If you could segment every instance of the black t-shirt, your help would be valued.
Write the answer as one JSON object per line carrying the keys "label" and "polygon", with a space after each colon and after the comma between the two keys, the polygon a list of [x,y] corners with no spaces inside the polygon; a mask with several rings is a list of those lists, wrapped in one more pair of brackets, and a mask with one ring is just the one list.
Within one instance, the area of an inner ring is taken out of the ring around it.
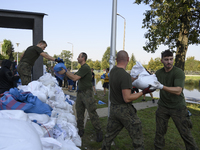
{"label": "black t-shirt", "polygon": [[109,85],[110,83],[110,98],[111,104],[125,104],[125,102],[123,98],[122,91],[124,89],[131,89],[132,87],[132,83],[130,74],[127,73],[123,68],[119,68],[116,66],[114,66],[110,72]]}
{"label": "black t-shirt", "polygon": [[94,82],[95,76],[94,72],[92,72],[92,82]]}

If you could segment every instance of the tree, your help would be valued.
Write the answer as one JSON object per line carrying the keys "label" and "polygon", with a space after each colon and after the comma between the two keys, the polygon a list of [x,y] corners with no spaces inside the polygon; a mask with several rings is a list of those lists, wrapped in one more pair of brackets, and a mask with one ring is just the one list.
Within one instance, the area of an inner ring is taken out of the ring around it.
{"label": "tree", "polygon": [[92,60],[91,59],[87,59],[86,63],[88,64],[90,68],[93,68],[94,64]]}
{"label": "tree", "polygon": [[101,65],[99,61],[97,60],[96,60],[93,67],[95,70],[100,70],[101,69]]}
{"label": "tree", "polygon": [[187,57],[185,64],[185,70],[190,71],[198,71],[198,66],[200,63],[200,61],[195,60],[195,57]]}
{"label": "tree", "polygon": [[126,68],[127,70],[131,70],[134,65],[136,64],[136,60],[134,55],[133,54],[132,52],[131,58],[130,58]]}
{"label": "tree", "polygon": [[190,44],[200,44],[200,37],[199,39],[200,33],[200,2],[197,0],[159,0],[135,0],[135,3],[140,4],[142,3],[149,4],[152,10],[147,10],[145,14],[145,18],[143,20],[143,28],[147,28],[148,30],[144,37],[148,39],[148,42],[146,42],[146,46],[143,47],[145,51],[154,53],[160,44],[168,45],[169,49],[177,48],[176,52],[175,65],[183,70],[184,70],[185,60],[187,49]]}
{"label": "tree", "polygon": [[[107,49],[104,53],[103,58],[102,56],[102,61],[101,61],[103,65],[102,67],[101,65],[101,69],[103,69],[109,68],[110,52],[110,47],[107,47]],[[117,55],[117,50],[116,53]],[[107,65],[106,63],[107,61]],[[115,56],[116,58],[116,55]],[[103,62],[104,62],[104,63],[103,64]],[[106,67],[107,68],[105,68],[105,67]]]}
{"label": "tree", "polygon": [[151,70],[155,71],[162,68],[163,66],[162,61],[161,63],[161,59],[162,58],[158,57],[153,60],[153,58],[151,58],[148,64],[147,68],[149,71],[153,71]]}
{"label": "tree", "polygon": [[70,68],[71,70],[71,59],[72,55],[71,51],[66,50],[62,50],[61,54],[59,56],[62,60],[63,58],[63,60],[65,64],[66,68]]}
{"label": "tree", "polygon": [[2,46],[2,49],[3,55],[5,58],[10,60],[11,61],[15,60],[14,59],[13,55],[14,49],[11,41],[9,40],[4,39]]}

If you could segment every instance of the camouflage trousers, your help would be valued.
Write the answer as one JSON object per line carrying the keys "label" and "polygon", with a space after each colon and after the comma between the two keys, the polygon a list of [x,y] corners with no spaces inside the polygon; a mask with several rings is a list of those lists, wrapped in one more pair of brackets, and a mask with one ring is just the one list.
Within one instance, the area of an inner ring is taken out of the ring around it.
{"label": "camouflage trousers", "polygon": [[132,145],[133,143],[134,150],[144,150],[144,141],[142,131],[141,121],[140,120],[136,113],[137,112],[133,105],[131,104],[127,104],[115,105],[111,104],[110,109],[110,116],[109,116],[107,125],[106,134],[104,140],[102,144],[102,150],[109,150],[111,146],[111,144],[114,139],[124,127],[125,127],[129,134],[132,140]]}
{"label": "camouflage trousers", "polygon": [[17,68],[17,70],[19,74],[22,84],[23,85],[29,85],[27,84],[31,82],[31,76],[32,66],[29,64],[25,62],[20,62]]}
{"label": "camouflage trousers", "polygon": [[166,134],[168,125],[168,121],[170,117],[171,117],[177,128],[185,144],[186,150],[198,150],[198,148],[193,137],[192,136],[190,129],[192,128],[192,123],[189,116],[188,110],[186,107],[179,109],[170,109],[165,107],[159,106],[156,112],[156,133],[154,142],[155,148],[155,150],[160,150],[164,147],[165,143],[164,136]]}
{"label": "camouflage trousers", "polygon": [[99,122],[99,117],[96,111],[97,108],[95,99],[94,98],[93,91],[92,89],[88,89],[83,91],[78,91],[77,95],[76,104],[77,120],[77,127],[79,130],[83,130],[84,128],[84,117],[85,109],[87,109],[91,122],[97,133],[100,131],[101,131],[100,120]]}

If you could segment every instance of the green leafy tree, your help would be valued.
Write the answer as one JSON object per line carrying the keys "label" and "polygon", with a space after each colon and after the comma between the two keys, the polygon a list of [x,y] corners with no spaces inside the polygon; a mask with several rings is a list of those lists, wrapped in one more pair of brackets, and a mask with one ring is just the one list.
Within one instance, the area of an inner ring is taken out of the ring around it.
{"label": "green leafy tree", "polygon": [[4,39],[2,46],[2,49],[3,55],[5,58],[10,60],[11,61],[15,60],[14,59],[13,54],[14,50],[12,42],[9,40]]}
{"label": "green leafy tree", "polygon": [[103,69],[109,68],[109,64],[105,58],[102,62],[101,67]]}
{"label": "green leafy tree", "polygon": [[[110,47],[107,47],[107,49],[104,53],[103,58],[102,56],[102,61],[101,61],[103,65],[102,67],[101,65],[101,69],[104,69],[109,68],[110,52]],[[117,52],[116,50],[115,55],[117,54]],[[106,60],[107,64],[105,62]],[[115,56],[115,57],[116,57],[117,56]]]}
{"label": "green leafy tree", "polygon": [[72,55],[71,51],[66,50],[62,50],[61,54],[59,56],[62,60],[63,58],[64,63],[66,67],[71,69],[71,59]]}
{"label": "green leafy tree", "polygon": [[145,46],[143,47],[145,51],[154,53],[157,49],[159,45],[163,44],[168,46],[170,50],[171,49],[177,48],[176,52],[175,65],[183,70],[184,70],[185,61],[186,53],[190,44],[200,44],[200,4],[199,0],[161,0],[135,0],[135,3],[139,4],[144,3],[150,6],[151,9],[145,12],[145,17],[143,20],[143,28],[147,28],[148,30],[144,37],[148,39]]}
{"label": "green leafy tree", "polygon": [[96,60],[93,67],[95,70],[100,70],[101,69],[101,65],[99,61],[97,60]]}
{"label": "green leafy tree", "polygon": [[155,66],[154,68],[154,61],[152,57],[148,63],[147,69],[150,70],[154,70]]}
{"label": "green leafy tree", "polygon": [[187,57],[185,64],[185,70],[190,71],[198,71],[198,66],[200,63],[200,61],[196,60],[195,61],[195,57]]}
{"label": "green leafy tree", "polygon": [[127,70],[131,70],[134,65],[136,64],[136,60],[134,54],[132,52],[131,58],[130,58],[126,68]]}
{"label": "green leafy tree", "polygon": [[91,59],[87,59],[86,63],[88,64],[90,68],[93,68],[94,64],[92,60]]}

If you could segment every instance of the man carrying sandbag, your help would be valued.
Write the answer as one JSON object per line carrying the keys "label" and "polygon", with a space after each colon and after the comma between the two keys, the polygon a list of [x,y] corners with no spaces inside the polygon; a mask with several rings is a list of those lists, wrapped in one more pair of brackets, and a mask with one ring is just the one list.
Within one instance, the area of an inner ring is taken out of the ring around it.
{"label": "man carrying sandbag", "polygon": [[35,62],[38,58],[40,56],[41,56],[49,60],[59,62],[61,61],[60,58],[56,59],[47,54],[43,51],[47,47],[47,43],[46,42],[42,40],[36,45],[31,46],[27,48],[25,52],[22,54],[20,62],[17,68],[17,70],[19,74],[21,79],[22,85],[29,85],[27,84],[31,82],[31,76],[32,68]]}
{"label": "man carrying sandbag", "polygon": [[154,81],[154,85],[151,85],[161,90],[160,91],[160,98],[158,102],[158,107],[156,113],[156,133],[154,142],[155,148],[155,150],[160,150],[164,147],[165,143],[164,136],[166,134],[168,125],[169,118],[171,117],[175,124],[185,144],[186,149],[189,150],[198,150],[198,148],[193,137],[191,133],[192,123],[190,119],[183,92],[185,77],[185,75],[183,71],[175,66],[173,66],[173,53],[169,50],[165,50],[165,51],[161,53],[161,62],[163,63],[164,67],[159,70],[155,73],[158,80],[159,81]]}
{"label": "man carrying sandbag", "polygon": [[80,136],[81,138],[84,134],[84,117],[85,109],[87,109],[92,124],[96,131],[97,137],[96,141],[100,143],[103,139],[103,133],[101,129],[99,118],[99,117],[96,111],[96,101],[95,101],[93,92],[91,78],[92,80],[92,75],[90,67],[86,64],[87,56],[87,54],[83,52],[81,53],[80,53],[77,59],[81,66],[81,68],[74,74],[70,72],[68,72],[63,69],[57,73],[62,74],[67,74],[65,75],[74,81],[77,81],[78,79],[78,89],[76,102],[77,122],[77,126],[79,130],[78,133]]}
{"label": "man carrying sandbag", "polygon": [[118,65],[114,66],[110,72],[110,76],[109,80],[110,86],[110,103],[111,101],[110,110],[110,115],[108,119],[106,134],[104,140],[102,144],[102,149],[100,150],[109,150],[111,146],[111,144],[114,139],[124,127],[127,129],[132,140],[132,145],[133,143],[134,150],[144,150],[144,138],[143,140],[141,121],[137,115],[137,111],[132,104],[132,100],[133,101],[137,99],[141,96],[147,93],[153,92],[155,90],[150,90],[150,87],[145,88],[143,91],[137,93],[131,94],[132,83],[136,78],[131,77],[125,70],[127,65],[129,61],[129,59],[128,55],[126,51],[122,50],[117,53],[117,59],[116,57],[117,64]]}

